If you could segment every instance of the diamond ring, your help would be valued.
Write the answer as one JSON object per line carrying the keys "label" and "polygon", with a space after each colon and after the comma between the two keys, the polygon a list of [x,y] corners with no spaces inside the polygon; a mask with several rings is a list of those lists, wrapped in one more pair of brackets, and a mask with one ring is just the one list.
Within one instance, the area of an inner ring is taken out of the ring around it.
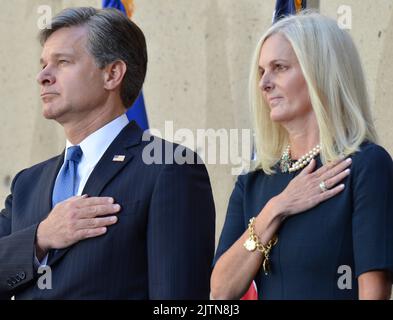
{"label": "diamond ring", "polygon": [[324,181],[322,181],[319,185],[320,188],[322,192],[326,192],[328,189]]}

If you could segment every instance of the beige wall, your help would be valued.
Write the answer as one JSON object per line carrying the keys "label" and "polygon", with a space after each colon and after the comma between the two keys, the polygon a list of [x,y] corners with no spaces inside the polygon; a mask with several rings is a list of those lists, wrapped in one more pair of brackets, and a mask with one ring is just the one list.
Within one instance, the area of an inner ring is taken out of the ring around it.
{"label": "beige wall", "polygon": [[[134,19],[144,31],[147,39],[149,54],[149,68],[144,90],[150,125],[164,131],[164,120],[173,120],[175,128],[189,128],[194,130],[198,128],[248,128],[247,81],[251,55],[257,40],[270,23],[275,0],[201,0],[135,0],[136,10]],[[38,63],[40,48],[35,38],[37,33],[38,5],[49,4],[55,13],[65,6],[84,5],[100,6],[101,0],[44,0],[18,0],[12,1],[0,0],[1,7],[0,16],[0,91],[2,114],[0,121],[0,201],[8,194],[11,179],[20,170],[58,153],[64,145],[64,138],[61,128],[54,123],[42,119],[35,75],[39,69]],[[346,0],[344,4],[352,6],[353,26],[351,32],[363,58],[375,112],[376,121],[382,144],[393,154],[393,130],[391,126],[393,119],[393,92],[392,87],[393,67],[391,60],[393,53],[393,39],[392,0]],[[227,204],[235,177],[231,175],[231,165],[208,165],[213,187],[217,212],[217,237],[221,230]],[[337,8],[343,2],[334,0],[320,0],[321,12],[337,17]]]}

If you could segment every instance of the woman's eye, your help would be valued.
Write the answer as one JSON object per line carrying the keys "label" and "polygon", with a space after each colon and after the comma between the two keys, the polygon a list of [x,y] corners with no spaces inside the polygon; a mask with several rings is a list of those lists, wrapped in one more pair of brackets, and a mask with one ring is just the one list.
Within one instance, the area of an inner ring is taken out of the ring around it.
{"label": "woman's eye", "polygon": [[282,71],[286,70],[286,66],[279,64],[276,65],[276,70],[281,71]]}

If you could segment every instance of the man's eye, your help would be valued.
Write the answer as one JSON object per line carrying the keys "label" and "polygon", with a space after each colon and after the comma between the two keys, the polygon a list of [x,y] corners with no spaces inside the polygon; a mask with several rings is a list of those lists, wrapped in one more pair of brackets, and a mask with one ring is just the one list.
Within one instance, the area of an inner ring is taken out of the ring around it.
{"label": "man's eye", "polygon": [[59,60],[59,64],[65,64],[69,62],[66,60]]}

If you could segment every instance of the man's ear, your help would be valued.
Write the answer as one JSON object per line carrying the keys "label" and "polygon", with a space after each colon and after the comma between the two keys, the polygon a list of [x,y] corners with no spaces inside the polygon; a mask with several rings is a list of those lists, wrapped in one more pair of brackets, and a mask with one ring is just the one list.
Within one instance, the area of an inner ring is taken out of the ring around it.
{"label": "man's ear", "polygon": [[108,90],[112,90],[115,89],[120,86],[126,72],[127,68],[125,62],[121,60],[118,60],[111,63],[104,67],[104,88]]}

